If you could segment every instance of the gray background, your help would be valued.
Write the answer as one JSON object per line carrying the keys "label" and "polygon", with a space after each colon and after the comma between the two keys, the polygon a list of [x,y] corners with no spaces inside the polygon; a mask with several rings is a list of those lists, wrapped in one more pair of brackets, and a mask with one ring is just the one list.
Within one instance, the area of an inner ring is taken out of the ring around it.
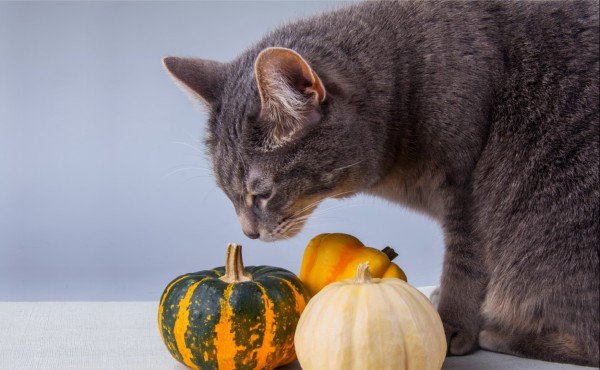
{"label": "gray background", "polygon": [[193,56],[229,61],[279,23],[344,5],[336,2],[49,2],[33,3],[1,2],[0,7],[0,300],[157,300],[166,284],[177,275],[222,265],[227,242],[243,243],[246,265],[266,264],[283,267],[298,273],[305,245],[312,236],[324,232],[348,232],[374,247],[393,246],[400,254],[396,262],[406,270],[410,282],[417,286],[437,284],[442,270],[443,242],[439,226],[423,216],[376,198],[358,197],[350,200],[325,202],[301,234],[292,240],[269,243],[247,240],[241,232],[231,204],[214,183],[201,142],[206,117],[164,72],[160,60],[165,55]]}

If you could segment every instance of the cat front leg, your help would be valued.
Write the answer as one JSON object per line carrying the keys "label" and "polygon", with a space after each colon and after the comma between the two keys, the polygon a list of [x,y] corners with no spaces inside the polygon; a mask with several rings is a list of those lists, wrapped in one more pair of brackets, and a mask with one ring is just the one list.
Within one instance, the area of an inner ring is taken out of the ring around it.
{"label": "cat front leg", "polygon": [[481,324],[481,317],[480,310],[484,296],[487,276],[485,271],[483,250],[472,233],[467,211],[464,205],[459,203],[453,206],[447,214],[443,225],[445,237],[446,250],[437,307],[443,323],[447,339],[449,355],[463,355],[471,352],[477,348],[477,339]]}

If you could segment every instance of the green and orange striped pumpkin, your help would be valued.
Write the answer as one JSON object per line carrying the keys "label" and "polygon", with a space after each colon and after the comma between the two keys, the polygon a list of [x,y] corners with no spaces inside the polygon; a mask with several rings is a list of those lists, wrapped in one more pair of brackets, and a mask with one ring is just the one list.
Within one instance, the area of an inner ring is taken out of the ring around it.
{"label": "green and orange striped pumpkin", "polygon": [[215,269],[182,275],[171,282],[164,291],[159,306],[158,325],[163,340],[173,357],[180,362],[193,369],[271,369],[293,362],[296,358],[293,341],[297,322],[308,300],[308,296],[301,282],[293,273],[281,268],[266,266],[243,266],[240,245],[228,244],[226,265]]}

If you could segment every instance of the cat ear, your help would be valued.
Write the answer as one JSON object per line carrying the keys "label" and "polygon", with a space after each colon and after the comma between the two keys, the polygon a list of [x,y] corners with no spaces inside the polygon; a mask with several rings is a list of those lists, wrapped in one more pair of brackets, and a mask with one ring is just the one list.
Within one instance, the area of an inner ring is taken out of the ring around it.
{"label": "cat ear", "polygon": [[166,57],[163,60],[163,65],[179,85],[206,104],[212,106],[219,100],[224,76],[224,64],[216,61],[192,58]]}
{"label": "cat ear", "polygon": [[255,73],[261,100],[261,113],[268,121],[274,125],[273,132],[277,140],[284,141],[289,138],[299,129],[309,123],[316,123],[320,118],[319,107],[326,97],[326,91],[318,75],[300,55],[291,49],[275,47],[263,49],[255,60]]}

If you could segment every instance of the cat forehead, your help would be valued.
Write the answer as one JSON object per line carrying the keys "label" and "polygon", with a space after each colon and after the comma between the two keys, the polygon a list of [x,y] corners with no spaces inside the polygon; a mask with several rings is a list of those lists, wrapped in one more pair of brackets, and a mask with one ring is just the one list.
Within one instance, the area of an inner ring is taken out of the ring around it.
{"label": "cat forehead", "polygon": [[234,104],[239,101],[258,97],[258,89],[255,76],[252,58],[251,54],[246,54],[229,65],[222,86],[223,91],[221,99],[223,104]]}
{"label": "cat forehead", "polygon": [[213,169],[217,182],[221,188],[231,195],[236,194],[242,194],[245,188],[245,184],[244,180],[245,176],[245,169],[244,162],[238,155],[234,153],[228,148],[223,146],[217,145],[214,152],[212,153]]}
{"label": "cat forehead", "polygon": [[246,83],[241,83],[237,84],[230,84],[224,91],[217,107],[211,110],[209,121],[209,128],[210,134],[215,139],[228,143],[227,139],[233,140],[237,144],[248,124],[249,118],[256,117],[260,111],[260,99],[257,88]]}
{"label": "cat forehead", "polygon": [[266,174],[264,166],[258,165],[263,159],[256,156],[250,153],[244,148],[239,139],[235,135],[235,128],[222,130],[225,137],[209,139],[208,146],[208,152],[213,164],[213,169],[219,183],[222,185],[234,188],[237,192],[241,192],[245,188],[245,184],[248,179],[255,181]]}

